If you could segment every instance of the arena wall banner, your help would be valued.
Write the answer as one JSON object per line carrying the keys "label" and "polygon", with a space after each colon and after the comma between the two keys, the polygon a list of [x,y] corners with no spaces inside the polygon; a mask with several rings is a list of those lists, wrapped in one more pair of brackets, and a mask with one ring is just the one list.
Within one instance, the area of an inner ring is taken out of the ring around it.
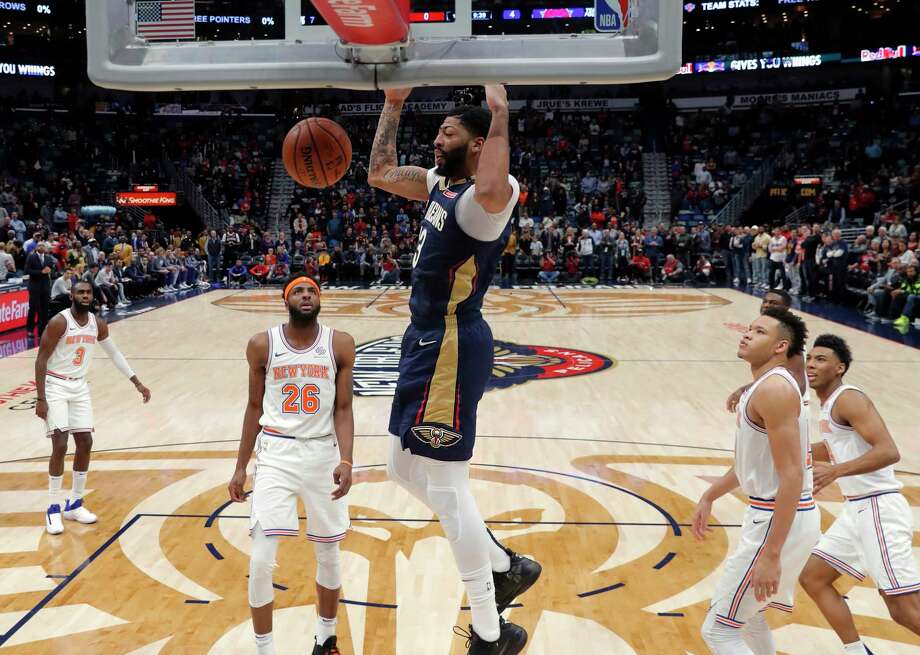
{"label": "arena wall banner", "polygon": [[[428,101],[426,102],[406,102],[403,110],[421,114],[442,114],[453,109],[456,104],[452,101]],[[367,115],[380,114],[383,108],[383,103],[374,102],[364,103],[359,103],[339,103],[337,106],[337,111],[343,115]],[[316,110],[314,106],[313,110],[314,114]]]}
{"label": "arena wall banner", "polygon": [[[530,105],[531,109],[542,111],[550,110],[573,111],[617,110],[625,111],[634,109],[638,102],[638,98],[573,98],[571,99],[544,99],[532,101]],[[407,102],[404,106],[406,111],[422,114],[442,114],[455,108],[455,103],[451,101],[428,101],[426,102]],[[337,106],[338,111],[344,115],[373,115],[378,114],[382,111],[383,103],[371,102],[369,103],[342,103]],[[521,100],[510,100],[509,105],[509,110],[515,112],[520,110],[527,105],[527,101]],[[316,111],[315,106],[312,111]]]}
{"label": "arena wall banner", "polygon": [[[847,88],[845,89],[836,89],[798,92],[788,92],[769,94],[738,94],[734,100],[734,109],[741,110],[748,109],[763,101],[769,104],[796,105],[804,105],[853,101],[864,88]],[[725,105],[727,96],[676,98],[672,101],[680,111],[691,111],[699,109],[718,109]]]}
{"label": "arena wall banner", "polygon": [[796,105],[804,105],[830,103],[841,101],[846,102],[854,100],[860,92],[865,90],[861,88],[847,88],[843,89],[766,94],[737,95],[735,99],[735,108],[743,108],[765,101],[769,104]]}
{"label": "arena wall banner", "polygon": [[[571,99],[548,99],[536,100],[531,103],[531,108],[535,110],[557,110],[571,112],[575,111],[618,110],[623,111],[634,110],[638,102],[638,98],[600,98],[596,99],[586,98],[573,98]],[[526,103],[519,101],[519,107]]]}
{"label": "arena wall banner", "polygon": [[56,76],[56,70],[54,65],[38,63],[0,62],[0,76],[27,77],[39,77],[50,78]]}
{"label": "arena wall banner", "polygon": [[0,292],[0,333],[25,326],[27,321],[29,302],[28,290],[24,289],[17,289],[9,291]]}
{"label": "arena wall banner", "polygon": [[177,204],[175,192],[155,192],[149,193],[127,192],[119,192],[115,194],[115,201],[117,205],[124,206],[174,206]]}

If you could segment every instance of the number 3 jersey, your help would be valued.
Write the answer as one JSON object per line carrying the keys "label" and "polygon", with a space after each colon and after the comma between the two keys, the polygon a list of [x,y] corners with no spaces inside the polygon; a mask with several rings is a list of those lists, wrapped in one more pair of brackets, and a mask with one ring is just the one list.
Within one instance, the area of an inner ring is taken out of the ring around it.
{"label": "number 3 jersey", "polygon": [[335,434],[333,417],[336,395],[336,366],[332,343],[334,330],[320,324],[317,336],[312,345],[304,349],[299,349],[292,346],[285,337],[283,325],[269,329],[269,357],[266,369],[265,389],[263,399],[263,412],[260,422],[264,435],[294,438],[316,438]]}
{"label": "number 3 jersey", "polygon": [[66,331],[56,345],[47,362],[47,375],[53,378],[72,379],[83,379],[88,372],[93,352],[98,336],[98,328],[94,313],[88,312],[88,320],[86,324],[81,326],[73,316],[72,312],[69,308],[60,313],[66,320]]}
{"label": "number 3 jersey", "polygon": [[475,192],[475,179],[448,180],[435,174],[433,168],[428,175],[429,200],[423,220],[413,264],[411,283],[410,309],[413,322],[422,325],[442,325],[446,316],[455,315],[460,323],[481,318],[480,310],[500,257],[511,231],[510,217],[518,197],[518,182],[509,176],[512,192],[508,205],[501,213],[490,216],[503,228],[497,239],[481,241],[465,233],[458,221],[462,212],[485,211],[472,199]]}

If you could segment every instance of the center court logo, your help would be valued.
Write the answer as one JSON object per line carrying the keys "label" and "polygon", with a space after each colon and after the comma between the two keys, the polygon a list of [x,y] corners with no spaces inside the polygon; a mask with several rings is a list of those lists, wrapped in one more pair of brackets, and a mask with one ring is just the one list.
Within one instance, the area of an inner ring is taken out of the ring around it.
{"label": "center court logo", "polygon": [[[603,355],[567,348],[517,344],[503,341],[495,341],[492,376],[487,386],[487,390],[506,388],[534,380],[554,379],[584,375],[604,370],[615,365],[615,360]],[[356,349],[356,359],[354,369],[354,393],[359,396],[394,396],[397,381],[402,336],[390,336],[359,345]]]}

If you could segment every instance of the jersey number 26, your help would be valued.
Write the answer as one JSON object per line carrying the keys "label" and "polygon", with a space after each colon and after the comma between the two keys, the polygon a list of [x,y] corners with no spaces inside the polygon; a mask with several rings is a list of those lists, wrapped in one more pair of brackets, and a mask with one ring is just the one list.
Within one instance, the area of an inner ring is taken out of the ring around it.
{"label": "jersey number 26", "polygon": [[297,413],[314,414],[320,409],[319,388],[316,384],[306,384],[301,387],[295,384],[287,384],[282,387],[282,392],[285,396],[282,407],[283,413]]}

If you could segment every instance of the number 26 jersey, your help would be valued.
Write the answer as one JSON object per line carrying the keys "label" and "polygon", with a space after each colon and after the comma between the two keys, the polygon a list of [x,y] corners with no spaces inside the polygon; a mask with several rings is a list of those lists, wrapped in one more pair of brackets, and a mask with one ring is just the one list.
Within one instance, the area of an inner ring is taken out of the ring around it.
{"label": "number 26 jersey", "polygon": [[335,433],[333,417],[336,397],[336,366],[332,343],[334,330],[320,324],[315,342],[306,349],[296,349],[285,338],[283,326],[276,326],[269,330],[269,357],[266,369],[265,389],[263,399],[263,412],[260,422],[264,434],[275,436],[302,438],[324,437]]}

